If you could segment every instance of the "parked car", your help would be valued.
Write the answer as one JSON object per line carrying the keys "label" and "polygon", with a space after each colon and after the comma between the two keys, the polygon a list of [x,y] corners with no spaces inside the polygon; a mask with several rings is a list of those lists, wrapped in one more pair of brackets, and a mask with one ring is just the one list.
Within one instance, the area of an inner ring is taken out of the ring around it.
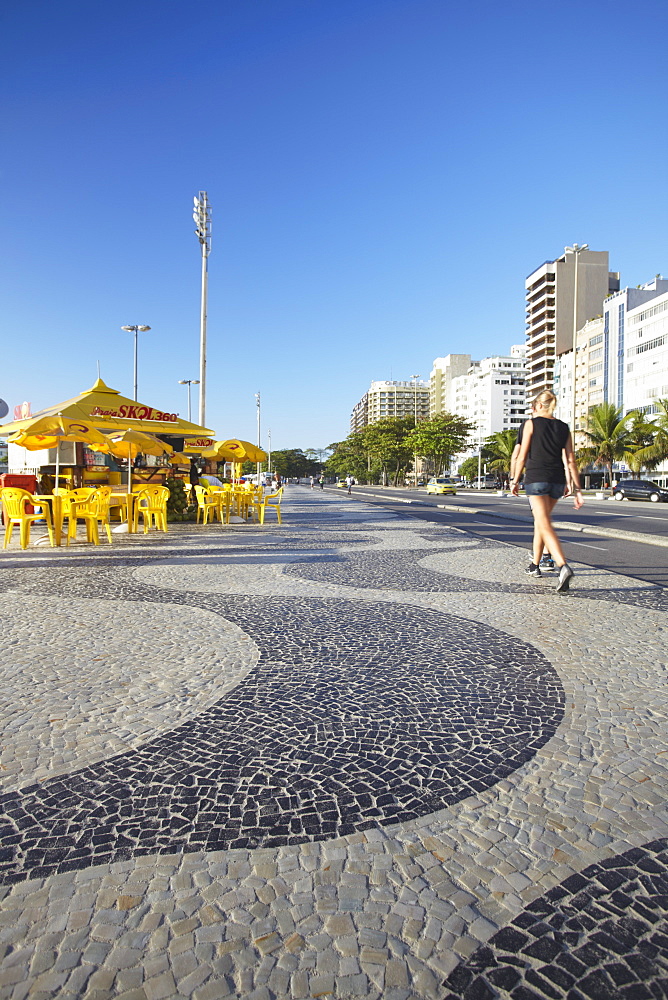
{"label": "parked car", "polygon": [[615,500],[631,499],[638,500],[649,500],[653,502],[664,502],[668,501],[668,489],[660,487],[655,483],[651,481],[639,480],[622,480],[613,488],[612,495]]}
{"label": "parked car", "polygon": [[430,479],[427,484],[426,490],[427,494],[447,494],[454,495],[457,491],[457,485],[451,478],[435,478]]}

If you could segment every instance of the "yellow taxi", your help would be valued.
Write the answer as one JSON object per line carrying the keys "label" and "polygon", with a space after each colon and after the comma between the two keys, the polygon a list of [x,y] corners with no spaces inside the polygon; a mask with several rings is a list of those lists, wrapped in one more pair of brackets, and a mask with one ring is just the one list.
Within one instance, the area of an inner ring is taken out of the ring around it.
{"label": "yellow taxi", "polygon": [[457,485],[455,481],[449,478],[435,478],[430,479],[427,484],[426,491],[429,494],[445,494],[454,495],[457,491]]}

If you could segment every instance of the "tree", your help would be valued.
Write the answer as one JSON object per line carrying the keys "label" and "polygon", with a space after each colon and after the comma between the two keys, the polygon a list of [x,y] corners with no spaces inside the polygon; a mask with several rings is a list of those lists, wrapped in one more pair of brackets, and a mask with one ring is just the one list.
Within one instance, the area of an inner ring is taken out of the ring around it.
{"label": "tree", "polygon": [[645,415],[638,411],[633,411],[626,416],[631,422],[629,429],[629,437],[624,454],[624,458],[632,472],[638,477],[644,468],[653,469],[659,464],[663,456],[659,454],[660,449],[654,447],[654,440],[657,429],[655,424],[647,419]]}
{"label": "tree", "polygon": [[450,462],[452,455],[462,451],[473,429],[473,425],[462,417],[448,413],[443,413],[418,423],[407,436],[407,444],[413,453],[428,459],[436,475],[449,469]]}
{"label": "tree", "polygon": [[492,457],[491,460],[487,460],[487,465],[492,469],[504,475],[510,473],[512,454],[517,441],[517,430],[506,429],[496,433],[487,438],[485,442],[486,449]]}
{"label": "tree", "polygon": [[[668,457],[668,399],[663,398],[656,401],[658,412],[657,417],[647,423],[647,427],[652,429],[652,441],[634,453],[634,460],[642,463],[638,469],[638,474],[642,468],[653,469]],[[635,473],[635,469],[627,457],[627,462]],[[641,419],[646,420],[646,416]],[[633,425],[631,431],[633,432]]]}
{"label": "tree", "polygon": [[[468,480],[473,480],[478,477],[479,463],[478,456],[476,455],[466,459],[459,465],[458,472],[462,477]],[[480,464],[482,472],[482,465],[487,464],[491,459],[491,453],[487,449],[482,447]]]}
{"label": "tree", "polygon": [[352,432],[344,441],[330,444],[328,448],[332,453],[323,466],[328,474],[340,476],[342,478],[350,474],[357,480],[368,481],[369,477],[369,456],[362,432]]}
{"label": "tree", "polygon": [[309,458],[301,449],[285,449],[272,452],[272,468],[284,478],[300,478],[307,475],[313,475],[320,471],[320,462]]}
{"label": "tree", "polygon": [[621,409],[608,401],[591,408],[588,415],[587,428],[584,433],[591,443],[578,454],[578,461],[585,460],[606,468],[608,473],[608,482],[612,483],[612,463],[624,458],[627,445],[630,439],[627,422],[631,414],[622,417]]}

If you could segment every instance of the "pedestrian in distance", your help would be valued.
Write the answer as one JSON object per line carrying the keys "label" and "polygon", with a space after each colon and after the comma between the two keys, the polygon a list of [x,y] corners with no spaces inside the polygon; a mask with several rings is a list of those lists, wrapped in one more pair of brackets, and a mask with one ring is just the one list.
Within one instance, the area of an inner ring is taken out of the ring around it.
{"label": "pedestrian in distance", "polygon": [[318,480],[318,481],[321,491],[324,490],[324,486],[325,480],[324,475],[321,474]]}
{"label": "pedestrian in distance", "polygon": [[310,478],[310,488],[313,489],[315,485],[315,478],[316,477],[312,476]]}
{"label": "pedestrian in distance", "polygon": [[355,485],[355,478],[351,475],[346,476],[347,491],[348,495],[352,495],[352,486]]}
{"label": "pedestrian in distance", "polygon": [[566,593],[574,574],[567,562],[559,539],[552,525],[551,514],[559,498],[573,494],[575,510],[581,509],[583,501],[570,430],[566,423],[554,417],[557,398],[547,390],[540,393],[532,405],[532,417],[522,425],[520,450],[516,460],[511,493],[517,497],[521,475],[525,470],[525,491],[529,498],[534,521],[533,557],[526,573],[535,577],[542,576],[539,565],[545,547],[556,562],[558,571],[557,593]]}

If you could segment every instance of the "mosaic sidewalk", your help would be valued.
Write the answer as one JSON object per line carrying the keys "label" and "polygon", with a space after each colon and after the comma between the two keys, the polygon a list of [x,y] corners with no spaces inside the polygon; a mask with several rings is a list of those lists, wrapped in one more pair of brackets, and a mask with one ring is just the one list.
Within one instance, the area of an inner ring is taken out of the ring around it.
{"label": "mosaic sidewalk", "polygon": [[305,1000],[310,997],[463,1000],[641,1000],[668,996],[668,880],[666,590],[582,565],[569,595],[555,594],[556,577],[526,578],[525,552],[345,497],[295,487],[288,491],[282,527],[172,525],[168,536],[116,537],[112,546],[0,552],[3,617],[0,626],[0,780],[0,1000],[63,998]]}

